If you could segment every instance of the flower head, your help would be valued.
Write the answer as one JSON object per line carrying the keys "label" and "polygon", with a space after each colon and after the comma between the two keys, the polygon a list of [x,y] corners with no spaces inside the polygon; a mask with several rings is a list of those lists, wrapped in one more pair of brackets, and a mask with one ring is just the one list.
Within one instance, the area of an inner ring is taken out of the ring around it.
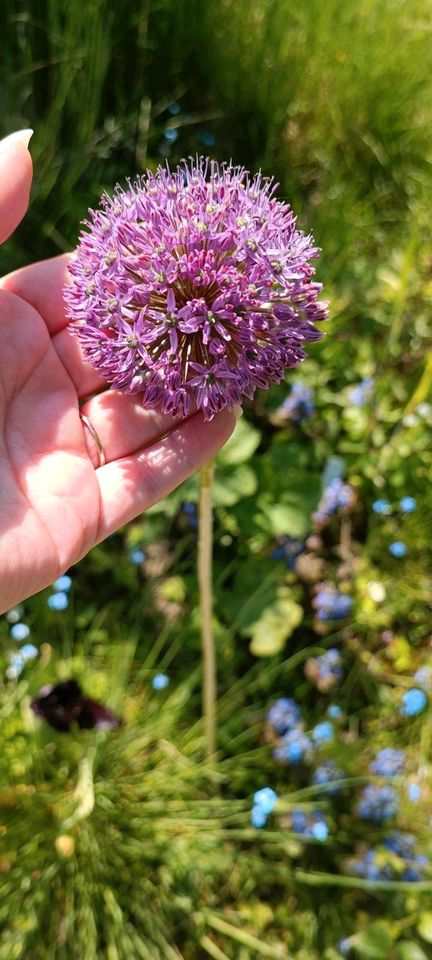
{"label": "flower head", "polygon": [[304,357],[303,343],[321,338],[314,324],[326,317],[326,305],[317,299],[322,286],[312,280],[315,271],[309,261],[318,255],[311,238],[298,230],[290,206],[275,199],[276,184],[259,173],[251,178],[245,169],[198,158],[190,163],[183,162],[173,171],[159,167],[155,174],[148,172],[124,190],[117,185],[113,197],[103,195],[100,209],[91,212],[70,269],[72,281],[65,291],[67,310],[86,357],[107,382],[129,393],[140,393],[144,404],[174,415],[186,415],[195,405],[208,420],[224,407],[232,408],[254,392],[282,379],[286,368],[297,366]]}

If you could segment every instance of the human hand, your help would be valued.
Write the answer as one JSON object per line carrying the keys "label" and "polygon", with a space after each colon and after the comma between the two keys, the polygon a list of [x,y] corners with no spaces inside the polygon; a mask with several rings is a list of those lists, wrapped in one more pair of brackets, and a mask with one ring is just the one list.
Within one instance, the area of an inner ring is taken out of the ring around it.
{"label": "human hand", "polygon": [[[108,387],[83,360],[78,340],[68,333],[62,295],[70,255],[63,256],[28,266],[0,279],[0,612],[49,585],[52,581],[84,556],[93,546],[158,501],[211,458],[229,437],[236,423],[233,414],[225,410],[206,424],[199,412],[182,421],[142,407],[136,400]],[[0,244],[13,232],[27,209],[33,168],[27,147],[29,130],[0,142]],[[100,453],[91,431],[84,425],[79,414],[86,416],[104,445],[105,464],[101,465]]]}

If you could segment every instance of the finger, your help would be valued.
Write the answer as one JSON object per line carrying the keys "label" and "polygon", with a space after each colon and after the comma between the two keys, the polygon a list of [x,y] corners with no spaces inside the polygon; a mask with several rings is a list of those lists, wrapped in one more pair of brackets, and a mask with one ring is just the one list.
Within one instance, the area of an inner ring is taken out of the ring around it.
{"label": "finger", "polygon": [[160,500],[214,456],[220,447],[227,441],[235,426],[235,415],[225,410],[206,423],[201,414],[197,413],[168,434],[164,439],[132,456],[117,460],[99,468],[96,473],[100,488],[101,508],[97,540],[101,540]]}
{"label": "finger", "polygon": [[28,150],[28,143],[33,131],[29,130],[23,130],[15,133],[0,141],[0,243],[4,242],[13,232],[24,216],[28,207],[32,178],[32,163],[30,154]]}
{"label": "finger", "polygon": [[[145,408],[137,399],[115,390],[107,390],[84,403],[80,411],[89,419],[103,446],[106,463],[128,456],[155,442],[180,422],[177,418],[164,414],[158,410]],[[100,461],[96,443],[89,430],[84,428],[86,443],[93,462],[97,465]]]}
{"label": "finger", "polygon": [[93,367],[85,360],[81,346],[78,339],[70,334],[70,328],[66,327],[52,338],[53,345],[64,367],[75,387],[79,399],[85,398],[107,386],[106,382],[100,378]]}
{"label": "finger", "polygon": [[51,335],[55,334],[67,326],[68,321],[63,300],[63,288],[70,280],[67,268],[73,254],[64,254],[57,257],[35,263],[13,272],[4,277],[1,282],[2,287],[16,294],[33,306],[45,320]]}

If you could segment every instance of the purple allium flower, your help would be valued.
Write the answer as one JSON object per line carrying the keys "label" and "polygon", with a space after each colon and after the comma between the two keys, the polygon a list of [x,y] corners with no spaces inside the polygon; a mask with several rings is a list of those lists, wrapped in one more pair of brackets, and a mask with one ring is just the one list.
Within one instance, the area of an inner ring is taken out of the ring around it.
{"label": "purple allium flower", "polygon": [[392,787],[388,786],[377,786],[372,784],[364,788],[358,804],[358,814],[363,819],[379,822],[393,818],[398,813],[398,801],[396,793]]}
{"label": "purple allium flower", "polygon": [[297,230],[291,207],[275,198],[276,184],[259,173],[251,178],[245,169],[198,158],[190,163],[183,162],[173,171],[159,167],[155,174],[148,172],[124,189],[117,185],[113,197],[102,196],[101,209],[91,212],[70,269],[72,281],[65,291],[67,310],[85,355],[105,381],[128,393],[140,393],[144,405],[161,408],[164,413],[182,416],[198,407],[209,420],[224,407],[231,408],[256,391],[282,379],[286,368],[297,366],[304,358],[304,343],[322,338],[314,323],[326,318],[327,304],[317,301],[322,285],[312,280],[315,272],[309,261],[318,255],[311,237]]}
{"label": "purple allium flower", "polygon": [[322,527],[327,523],[331,516],[335,514],[340,510],[349,509],[353,506],[355,497],[353,489],[350,485],[343,483],[342,479],[335,477],[326,487],[316,510],[312,516],[314,523],[318,526]]}
{"label": "purple allium flower", "polygon": [[378,751],[374,759],[369,766],[370,772],[381,776],[391,778],[404,772],[405,762],[405,754],[403,750],[389,747],[390,748],[384,748]]}

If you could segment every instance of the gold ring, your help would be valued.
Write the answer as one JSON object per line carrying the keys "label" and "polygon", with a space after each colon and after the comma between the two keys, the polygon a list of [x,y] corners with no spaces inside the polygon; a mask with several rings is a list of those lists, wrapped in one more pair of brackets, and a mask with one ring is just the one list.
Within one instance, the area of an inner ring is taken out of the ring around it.
{"label": "gold ring", "polygon": [[91,422],[87,416],[81,413],[79,415],[81,420],[84,425],[89,431],[96,445],[99,455],[99,461],[98,467],[104,466],[106,462],[106,458],[102,442],[96,430]]}

